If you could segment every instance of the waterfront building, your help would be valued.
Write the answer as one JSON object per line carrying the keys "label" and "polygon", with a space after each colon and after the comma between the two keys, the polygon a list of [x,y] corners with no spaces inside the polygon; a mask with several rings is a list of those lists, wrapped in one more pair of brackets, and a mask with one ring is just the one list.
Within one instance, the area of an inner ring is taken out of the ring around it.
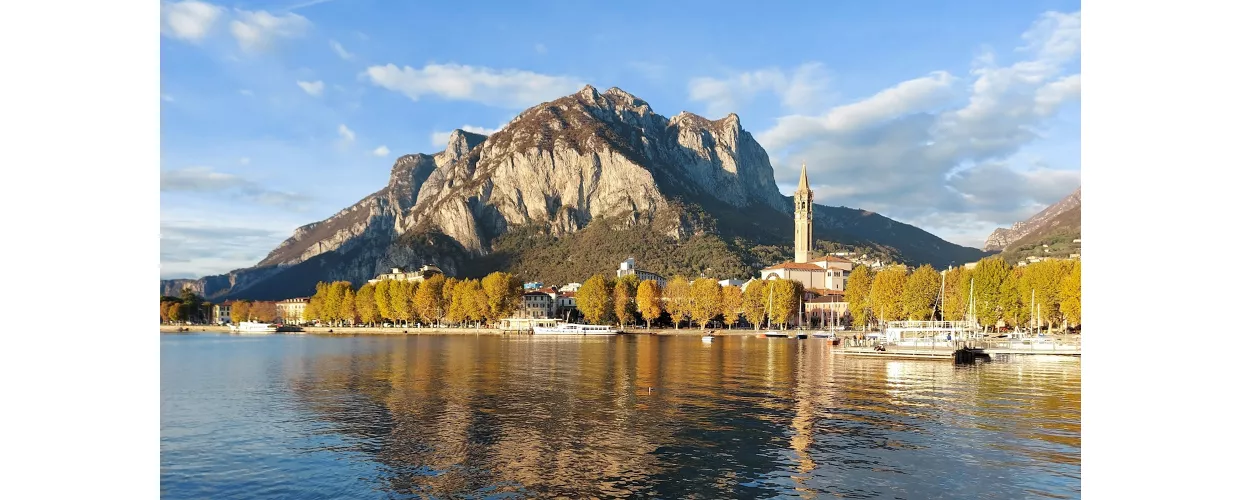
{"label": "waterfront building", "polygon": [[647,271],[636,269],[635,264],[635,259],[631,257],[622,262],[617,272],[617,278],[629,275],[636,275],[639,281],[652,280],[656,281],[662,288],[666,287],[666,280],[660,275]]}
{"label": "waterfront building", "polygon": [[837,323],[843,325],[843,318],[848,309],[848,304],[844,299],[844,292],[840,290],[829,290],[817,289],[808,292],[817,296],[803,302],[807,321],[822,326],[829,326]]}
{"label": "waterfront building", "polygon": [[286,299],[276,303],[277,320],[286,324],[300,325],[306,323],[305,313],[305,309],[310,299],[307,297],[294,298]]}
{"label": "waterfront building", "polygon": [[522,318],[551,318],[555,317],[554,313],[555,301],[555,292],[549,293],[541,289],[539,290],[527,290],[523,295],[522,305],[520,313]]}
{"label": "waterfront building", "polygon": [[576,291],[566,291],[560,290],[555,297],[555,309],[554,313],[557,318],[564,318],[566,314],[568,314],[576,310],[577,306],[576,299]]}
{"label": "waterfront building", "polygon": [[212,307],[213,318],[212,322],[217,324],[230,323],[231,321],[231,308],[233,301],[226,301],[220,304],[217,304]]}
{"label": "waterfront building", "polygon": [[367,281],[370,283],[377,283],[384,280],[396,280],[420,282],[431,278],[437,275],[444,275],[443,271],[435,265],[424,265],[415,271],[405,271],[400,268],[392,268],[390,273],[384,273],[379,275],[375,278]]}
{"label": "waterfront building", "polygon": [[575,283],[570,283],[563,286],[559,288],[559,291],[564,292],[574,292],[574,293],[578,291],[582,285],[579,283],[573,282]]}

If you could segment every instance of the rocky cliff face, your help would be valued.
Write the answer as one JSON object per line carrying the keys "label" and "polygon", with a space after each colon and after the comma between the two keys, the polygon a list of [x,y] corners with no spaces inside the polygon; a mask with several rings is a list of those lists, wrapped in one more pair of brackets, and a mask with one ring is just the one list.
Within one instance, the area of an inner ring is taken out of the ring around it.
{"label": "rocky cliff face", "polygon": [[685,111],[669,119],[655,113],[646,102],[615,87],[601,93],[589,85],[578,92],[528,109],[490,137],[455,130],[442,153],[405,155],[396,161],[387,186],[325,220],[303,226],[254,267],[204,279],[216,285],[203,287],[207,296],[279,298],[310,292],[318,280],[348,280],[358,284],[391,267],[436,264],[450,274],[461,274],[461,266],[491,253],[493,240],[519,226],[545,227],[551,236],[574,234],[599,218],[678,239],[720,230],[709,214],[716,214],[720,223],[749,216],[748,225],[781,224],[791,211],[791,201],[779,193],[768,156],[734,113],[715,121]]}
{"label": "rocky cliff face", "polygon": [[997,228],[986,240],[983,247],[983,251],[1002,251],[1014,242],[1037,231],[1063,213],[1081,206],[1081,189],[1079,188],[1058,202],[1050,206],[1026,220],[1014,223],[1011,228]]}

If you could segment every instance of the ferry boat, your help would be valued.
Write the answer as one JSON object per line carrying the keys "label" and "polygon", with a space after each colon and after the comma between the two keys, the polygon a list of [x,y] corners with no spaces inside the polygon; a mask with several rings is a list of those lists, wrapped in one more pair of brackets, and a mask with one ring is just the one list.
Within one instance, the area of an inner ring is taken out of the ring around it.
{"label": "ferry boat", "polygon": [[568,323],[566,324],[558,324],[554,326],[533,326],[533,335],[615,335],[620,333],[609,325],[590,325],[582,324]]}
{"label": "ferry boat", "polygon": [[276,325],[269,323],[249,321],[245,321],[237,325],[230,325],[230,329],[233,333],[246,334],[258,334],[275,333],[277,329]]}

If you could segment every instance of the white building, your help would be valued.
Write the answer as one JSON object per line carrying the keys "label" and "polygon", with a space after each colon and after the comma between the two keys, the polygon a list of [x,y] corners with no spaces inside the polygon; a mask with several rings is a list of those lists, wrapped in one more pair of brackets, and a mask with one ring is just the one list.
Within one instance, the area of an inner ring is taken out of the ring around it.
{"label": "white building", "polygon": [[404,271],[400,268],[392,268],[390,273],[384,273],[379,275],[375,278],[367,281],[370,283],[377,283],[384,280],[423,281],[437,275],[445,274],[437,266],[431,265],[424,265],[416,271]]}
{"label": "white building", "polygon": [[526,291],[523,296],[521,315],[525,318],[551,318],[555,317],[555,297],[554,292],[549,293],[541,289]]}
{"label": "white building", "polygon": [[575,283],[570,283],[565,285],[558,290],[564,292],[572,292],[574,293],[578,291],[582,285],[574,282]]}
{"label": "white building", "polygon": [[742,287],[746,282],[746,281],[738,279],[727,279],[723,280],[719,280],[719,284],[721,287],[732,286]]}
{"label": "white building", "polygon": [[852,261],[831,255],[809,260],[803,263],[788,262],[766,268],[761,271],[761,279],[765,280],[776,279],[786,279],[800,281],[805,289],[838,290],[845,290],[847,280],[853,266]]}
{"label": "white building", "polygon": [[653,280],[657,282],[661,288],[666,287],[666,279],[659,275],[651,272],[636,269],[635,264],[635,259],[631,257],[620,264],[617,274],[617,278],[629,275],[636,275],[639,281]]}

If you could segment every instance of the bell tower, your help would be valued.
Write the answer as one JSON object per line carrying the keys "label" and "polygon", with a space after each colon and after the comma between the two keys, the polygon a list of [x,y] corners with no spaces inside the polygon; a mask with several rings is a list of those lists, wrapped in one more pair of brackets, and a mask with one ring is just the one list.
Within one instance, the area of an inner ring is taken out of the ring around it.
{"label": "bell tower", "polygon": [[813,241],[812,230],[813,194],[809,187],[804,161],[798,187],[794,194],[795,251],[794,263],[807,263],[811,257]]}

